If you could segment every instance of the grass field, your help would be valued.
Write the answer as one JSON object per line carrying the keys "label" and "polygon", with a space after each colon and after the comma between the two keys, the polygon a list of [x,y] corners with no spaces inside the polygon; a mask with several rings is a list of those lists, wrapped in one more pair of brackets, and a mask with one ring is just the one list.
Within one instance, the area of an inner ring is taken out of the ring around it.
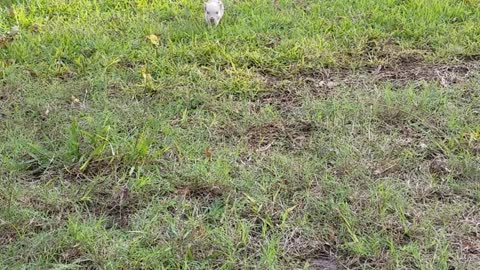
{"label": "grass field", "polygon": [[476,0],[316,0],[224,0],[227,14],[216,29],[204,25],[202,0],[33,0],[0,2],[0,269],[436,269],[480,269],[480,2]]}

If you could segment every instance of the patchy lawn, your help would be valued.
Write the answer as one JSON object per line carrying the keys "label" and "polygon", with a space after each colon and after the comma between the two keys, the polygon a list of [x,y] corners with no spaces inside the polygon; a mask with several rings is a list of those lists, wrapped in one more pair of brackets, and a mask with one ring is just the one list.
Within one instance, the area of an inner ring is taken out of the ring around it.
{"label": "patchy lawn", "polygon": [[202,1],[92,0],[1,1],[0,18],[0,269],[428,269],[480,269],[480,26],[480,2],[475,0],[365,0],[359,1],[225,0],[226,14],[218,28],[208,28],[203,21]]}

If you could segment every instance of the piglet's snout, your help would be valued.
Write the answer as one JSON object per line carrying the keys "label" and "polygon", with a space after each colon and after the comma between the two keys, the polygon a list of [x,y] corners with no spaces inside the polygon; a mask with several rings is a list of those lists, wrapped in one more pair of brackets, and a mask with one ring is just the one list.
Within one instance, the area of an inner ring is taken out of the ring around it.
{"label": "piglet's snout", "polygon": [[210,20],[209,18],[210,23],[215,23],[215,18],[214,17],[210,17]]}

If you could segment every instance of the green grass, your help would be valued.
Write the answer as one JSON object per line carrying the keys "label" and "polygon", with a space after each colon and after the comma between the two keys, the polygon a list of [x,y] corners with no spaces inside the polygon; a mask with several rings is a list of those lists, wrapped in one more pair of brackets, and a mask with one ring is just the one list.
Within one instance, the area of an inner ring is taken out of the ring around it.
{"label": "green grass", "polygon": [[[218,28],[208,28],[203,21],[202,1],[92,0],[1,1],[0,18],[0,269],[419,269],[480,269],[480,241],[478,229],[480,198],[480,38],[480,2],[475,0],[405,0],[317,1],[225,0],[226,14]],[[17,35],[6,34],[15,24],[21,27]],[[156,34],[158,45],[145,37]]]}

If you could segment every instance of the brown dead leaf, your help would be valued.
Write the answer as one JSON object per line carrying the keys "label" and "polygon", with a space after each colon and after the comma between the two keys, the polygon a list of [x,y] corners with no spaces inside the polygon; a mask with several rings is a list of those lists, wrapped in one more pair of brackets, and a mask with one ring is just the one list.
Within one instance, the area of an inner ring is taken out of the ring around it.
{"label": "brown dead leaf", "polygon": [[205,148],[205,155],[210,161],[212,157],[212,152],[211,154],[210,150],[208,146]]}

